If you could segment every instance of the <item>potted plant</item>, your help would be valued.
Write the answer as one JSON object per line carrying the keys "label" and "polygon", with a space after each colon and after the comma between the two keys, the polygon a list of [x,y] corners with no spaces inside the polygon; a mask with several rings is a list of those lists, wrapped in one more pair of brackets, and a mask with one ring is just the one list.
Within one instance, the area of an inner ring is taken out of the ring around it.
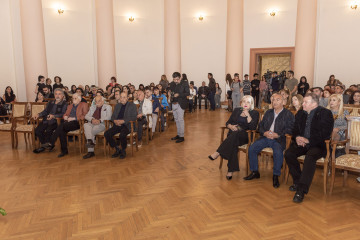
{"label": "potted plant", "polygon": [[4,216],[6,215],[6,211],[4,209],[0,208],[0,214]]}

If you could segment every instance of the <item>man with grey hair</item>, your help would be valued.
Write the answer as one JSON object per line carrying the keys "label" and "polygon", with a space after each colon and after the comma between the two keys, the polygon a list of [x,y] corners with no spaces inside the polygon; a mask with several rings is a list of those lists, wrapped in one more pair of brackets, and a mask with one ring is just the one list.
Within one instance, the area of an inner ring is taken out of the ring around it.
{"label": "man with grey hair", "polygon": [[79,121],[84,120],[89,108],[87,103],[81,102],[81,95],[76,93],[72,95],[72,104],[68,105],[67,109],[63,117],[63,122],[59,125],[50,139],[49,149],[52,150],[58,137],[60,139],[61,149],[61,153],[57,157],[62,157],[68,154],[67,143],[66,136],[67,138],[67,133],[71,131],[78,130],[80,127]]}
{"label": "man with grey hair", "polygon": [[84,133],[87,140],[87,143],[88,153],[82,157],[84,159],[90,158],[96,155],[94,153],[95,140],[95,136],[99,133],[105,130],[105,121],[110,120],[112,115],[112,109],[110,105],[104,103],[104,98],[101,96],[96,96],[94,100],[95,100],[95,105],[91,106],[89,111],[86,115],[85,118],[88,122],[84,124]]}
{"label": "man with grey hair", "polygon": [[[334,121],[331,110],[319,106],[319,96],[315,93],[307,93],[303,100],[303,110],[299,110],[296,115],[292,136],[293,141],[290,147],[285,151],[285,159],[289,168],[290,173],[293,179],[293,185],[288,189],[291,191],[296,191],[293,201],[299,203],[303,201],[304,195],[308,193],[316,168],[316,161],[321,158],[326,156],[327,151],[325,141],[330,139],[333,129]],[[303,169],[301,170],[297,157],[305,155]]]}
{"label": "man with grey hair", "polygon": [[67,106],[65,99],[64,91],[59,88],[54,89],[55,100],[47,103],[45,110],[36,115],[34,118],[36,121],[39,117],[43,119],[35,130],[35,134],[38,138],[40,142],[41,146],[33,151],[35,153],[40,153],[44,151],[49,147],[50,139],[54,132],[57,127],[57,122],[56,118],[62,118],[66,110]]}

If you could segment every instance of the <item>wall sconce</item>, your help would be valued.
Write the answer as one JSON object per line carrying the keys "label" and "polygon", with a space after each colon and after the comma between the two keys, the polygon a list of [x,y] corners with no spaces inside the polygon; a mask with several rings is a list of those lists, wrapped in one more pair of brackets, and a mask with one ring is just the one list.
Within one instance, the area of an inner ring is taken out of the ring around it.
{"label": "wall sconce", "polygon": [[135,20],[133,16],[130,16],[129,19],[130,22],[133,22]]}
{"label": "wall sconce", "polygon": [[358,6],[357,4],[354,4],[350,6],[352,8],[350,9],[356,10]]}
{"label": "wall sconce", "polygon": [[60,15],[64,13],[64,10],[60,8],[59,10],[58,8],[58,14]]}
{"label": "wall sconce", "polygon": [[203,21],[204,18],[201,14],[198,19],[200,20],[198,21]]}
{"label": "wall sconce", "polygon": [[356,10],[358,6],[359,2],[358,0],[354,0],[350,2],[350,8],[354,10]]}
{"label": "wall sconce", "polygon": [[270,16],[275,17],[278,11],[279,10],[273,9],[269,11]]}

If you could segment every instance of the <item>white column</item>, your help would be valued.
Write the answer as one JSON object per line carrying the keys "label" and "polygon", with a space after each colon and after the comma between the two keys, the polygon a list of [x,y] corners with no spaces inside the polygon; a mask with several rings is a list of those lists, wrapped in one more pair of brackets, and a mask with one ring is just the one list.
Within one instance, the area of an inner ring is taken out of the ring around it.
{"label": "white column", "polygon": [[181,39],[180,16],[180,0],[164,0],[164,60],[164,65],[165,73],[170,80],[172,73],[176,71],[181,73]]}

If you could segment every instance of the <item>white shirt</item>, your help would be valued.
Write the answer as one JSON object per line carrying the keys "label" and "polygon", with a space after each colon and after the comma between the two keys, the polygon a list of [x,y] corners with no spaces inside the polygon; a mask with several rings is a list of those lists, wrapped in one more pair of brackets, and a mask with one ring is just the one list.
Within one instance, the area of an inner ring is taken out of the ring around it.
{"label": "white shirt", "polygon": [[273,132],[274,132],[275,123],[276,119],[280,113],[281,113],[283,109],[281,109],[281,110],[277,115],[275,110],[274,108],[274,119],[270,128],[270,131]]}
{"label": "white shirt", "polygon": [[196,94],[196,90],[194,89],[190,89],[190,93],[189,98],[191,101]]}

